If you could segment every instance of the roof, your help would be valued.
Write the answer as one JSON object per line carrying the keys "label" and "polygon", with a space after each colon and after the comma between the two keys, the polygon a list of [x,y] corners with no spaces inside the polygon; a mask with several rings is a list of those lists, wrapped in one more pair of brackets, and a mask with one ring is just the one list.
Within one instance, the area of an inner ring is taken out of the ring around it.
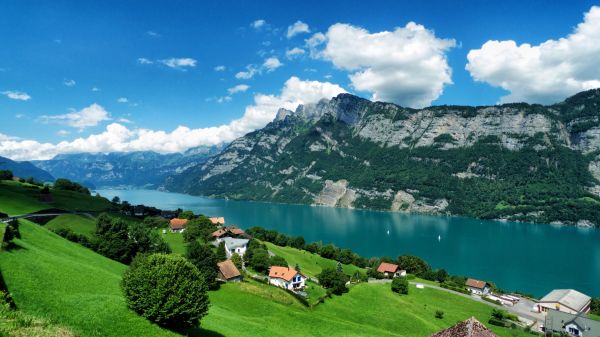
{"label": "roof", "polygon": [[591,297],[572,289],[555,289],[545,296],[538,302],[543,303],[558,303],[572,309],[576,311],[581,311],[585,309],[585,308],[591,300]]}
{"label": "roof", "polygon": [[474,279],[468,278],[465,284],[468,287],[479,289],[483,289],[486,287],[487,283],[487,282]]}
{"label": "roof", "polygon": [[220,237],[228,233],[227,232],[227,231],[223,229],[219,229],[215,231],[212,234],[213,237]]}
{"label": "roof", "polygon": [[244,232],[243,230],[236,227],[232,227],[234,228],[228,228],[227,230],[231,233],[237,235],[241,235],[245,234],[245,230]]}
{"label": "roof", "polygon": [[293,268],[278,266],[272,266],[270,269],[269,273],[269,277],[272,278],[278,278],[291,282],[295,275],[300,274]]}
{"label": "roof", "polygon": [[241,275],[239,271],[231,260],[225,260],[225,261],[217,263],[220,272],[224,277],[227,280],[237,277]]}
{"label": "roof", "polygon": [[547,314],[545,324],[546,329],[549,329],[555,331],[564,331],[564,325],[575,324],[580,327],[582,331],[586,331],[583,336],[589,335],[594,336],[600,336],[600,321],[595,320],[587,318],[584,314],[580,314],[576,315],[555,310],[549,309]]}
{"label": "roof", "polygon": [[382,262],[379,266],[377,270],[378,272],[383,273],[385,272],[394,273],[399,269],[399,266],[395,264],[390,263]]}
{"label": "roof", "polygon": [[186,225],[188,221],[187,219],[173,218],[175,219],[171,219],[169,225],[171,229],[183,229]]}
{"label": "roof", "polygon": [[247,245],[249,241],[248,239],[242,239],[226,237],[222,239],[225,243],[225,246],[229,249],[233,249],[238,247],[242,247]]}
{"label": "roof", "polygon": [[465,321],[459,323],[449,328],[433,334],[428,337],[499,337],[483,325],[483,324],[473,317]]}
{"label": "roof", "polygon": [[209,220],[214,224],[225,224],[225,220],[224,217],[210,217]]}

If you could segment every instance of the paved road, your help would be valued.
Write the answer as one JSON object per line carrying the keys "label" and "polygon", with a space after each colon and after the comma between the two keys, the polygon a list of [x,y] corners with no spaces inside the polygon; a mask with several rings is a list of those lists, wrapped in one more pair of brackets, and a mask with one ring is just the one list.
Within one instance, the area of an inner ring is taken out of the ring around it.
{"label": "paved road", "polygon": [[[521,300],[528,303],[527,304],[523,303],[524,304],[519,305],[520,303],[514,306],[503,306],[491,303],[480,298],[482,297],[465,294],[448,289],[433,285],[413,281],[409,281],[409,283],[414,285],[421,284],[425,287],[432,288],[438,290],[443,291],[467,298],[486,304],[495,308],[502,309],[508,311],[517,315],[524,321],[529,325],[534,322],[544,322],[544,316],[530,311],[533,305],[533,302],[526,300]],[[369,279],[369,283],[391,283],[391,280],[387,279],[377,280],[373,279]]]}
{"label": "paved road", "polygon": [[8,222],[13,220],[22,219],[53,216],[58,216],[66,214],[72,214],[83,215],[91,218],[94,216],[93,215],[87,212],[65,212],[63,213],[34,213],[19,215],[11,216],[6,218],[0,219],[0,222]]}

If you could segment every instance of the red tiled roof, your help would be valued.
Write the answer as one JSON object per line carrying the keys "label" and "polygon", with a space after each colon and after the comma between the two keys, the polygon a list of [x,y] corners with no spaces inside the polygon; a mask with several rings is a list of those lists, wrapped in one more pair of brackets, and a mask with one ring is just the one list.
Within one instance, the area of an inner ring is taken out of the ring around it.
{"label": "red tiled roof", "polygon": [[433,334],[428,337],[499,337],[487,328],[475,318],[471,316],[471,318],[465,321],[459,323],[449,328]]}
{"label": "red tiled roof", "polygon": [[170,220],[170,225],[169,223],[170,228],[174,230],[177,229],[184,229],[188,221],[189,220],[185,219],[175,218]]}
{"label": "red tiled roof", "polygon": [[227,231],[223,229],[219,229],[215,231],[212,234],[213,237],[220,237],[225,234],[227,233]]}
{"label": "red tiled roof", "polygon": [[390,263],[382,262],[378,268],[377,271],[381,273],[387,272],[390,273],[395,273],[399,268],[399,266],[395,264]]}
{"label": "red tiled roof", "polygon": [[291,282],[294,276],[296,276],[298,273],[295,269],[287,267],[277,266],[272,266],[270,269],[269,273],[269,277],[272,278],[278,278],[283,279],[289,282]]}
{"label": "red tiled roof", "polygon": [[221,225],[225,224],[225,220],[224,217],[210,217],[209,220],[214,224],[221,224]]}
{"label": "red tiled roof", "polygon": [[479,289],[484,289],[487,284],[487,282],[469,278],[466,282],[465,285],[468,287]]}
{"label": "red tiled roof", "polygon": [[238,277],[241,275],[239,271],[231,260],[227,260],[222,262],[217,263],[220,272],[226,280],[232,279],[233,278]]}

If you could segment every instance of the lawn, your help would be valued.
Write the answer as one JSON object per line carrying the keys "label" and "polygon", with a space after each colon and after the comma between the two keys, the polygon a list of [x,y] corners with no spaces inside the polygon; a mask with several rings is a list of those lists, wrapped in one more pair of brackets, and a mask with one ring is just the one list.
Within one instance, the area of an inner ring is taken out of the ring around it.
{"label": "lawn", "polygon": [[186,254],[186,246],[183,237],[182,233],[173,233],[166,229],[166,233],[163,234],[163,229],[156,229],[159,234],[169,246],[171,248],[172,252],[177,254],[184,255]]}
{"label": "lawn", "polygon": [[[334,296],[312,310],[284,299],[274,300],[266,295],[271,286],[256,284],[249,285],[243,284],[225,284],[219,291],[211,293],[212,306],[209,314],[203,321],[203,326],[227,336],[404,336],[423,337],[473,316],[486,324],[491,314],[491,307],[477,302],[448,293],[429,288],[420,289],[411,286],[409,296],[401,296],[391,292],[388,284],[363,284],[355,286],[346,295]],[[491,327],[500,336],[531,336],[522,331]],[[434,318],[436,309],[446,312],[443,319]]]}
{"label": "lawn", "polygon": [[[273,252],[275,255],[283,257],[288,263],[288,265],[292,267],[298,264],[302,272],[303,273],[308,276],[315,277],[320,273],[322,269],[327,267],[336,268],[337,264],[336,261],[324,258],[316,254],[290,247],[285,247],[277,246],[269,242],[265,242],[269,251]],[[346,274],[352,275],[357,271],[366,272],[365,270],[353,265],[343,265],[343,269]]]}
{"label": "lawn", "polygon": [[56,217],[47,223],[45,227],[52,230],[64,229],[68,229],[77,234],[83,235],[91,239],[95,234],[96,224],[96,220],[87,216],[81,215],[69,214],[65,214]]}

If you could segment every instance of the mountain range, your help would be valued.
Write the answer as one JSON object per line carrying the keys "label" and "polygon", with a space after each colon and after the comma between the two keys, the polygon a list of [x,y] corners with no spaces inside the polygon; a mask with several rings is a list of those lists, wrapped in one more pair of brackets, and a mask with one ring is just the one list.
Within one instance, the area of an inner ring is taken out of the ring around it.
{"label": "mountain range", "polygon": [[50,182],[55,180],[51,174],[44,170],[37,167],[30,162],[26,161],[14,161],[8,158],[2,157],[0,155],[0,170],[10,170],[17,177],[26,179],[30,177],[38,181],[45,182]]}
{"label": "mountain range", "polygon": [[294,111],[280,109],[275,120],[262,129],[250,133],[234,141],[221,152],[205,162],[168,177],[164,185],[167,190],[216,197],[412,212],[445,214],[520,221],[567,223],[589,226],[600,224],[600,90],[590,90],[571,97],[560,103],[547,106],[521,103],[490,106],[438,106],[421,109],[406,108],[391,103],[373,102],[348,94],[341,94],[333,99],[300,106]]}
{"label": "mountain range", "polygon": [[31,161],[39,168],[47,171],[58,178],[65,178],[79,182],[91,188],[114,187],[140,187],[154,189],[160,187],[167,177],[184,171],[188,168],[203,164],[209,157],[219,152],[223,146],[213,146],[211,147],[198,147],[190,149],[183,153],[161,154],[150,151],[131,152],[127,153],[120,152],[106,153],[83,153],[58,155],[50,160]]}

